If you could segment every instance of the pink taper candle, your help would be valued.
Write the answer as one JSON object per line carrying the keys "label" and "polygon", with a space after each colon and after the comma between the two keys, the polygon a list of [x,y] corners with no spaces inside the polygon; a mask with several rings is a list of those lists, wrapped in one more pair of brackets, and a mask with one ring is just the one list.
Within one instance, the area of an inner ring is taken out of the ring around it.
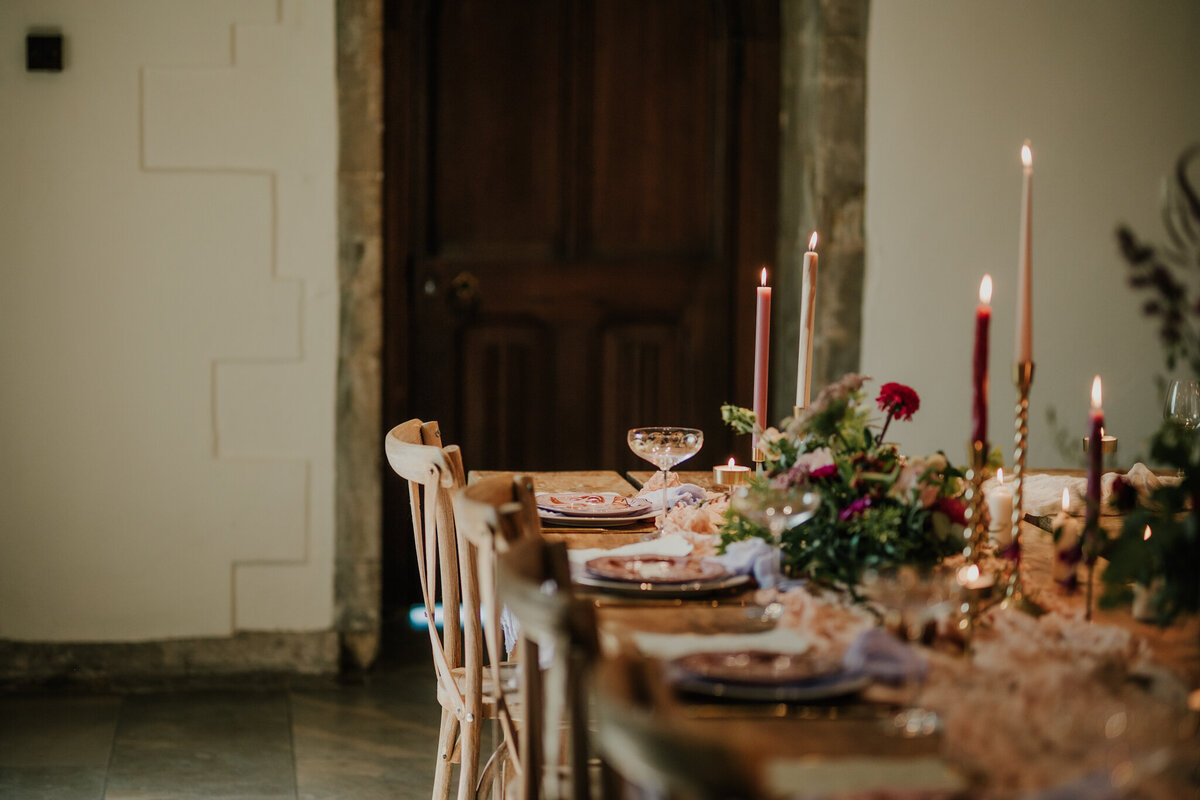
{"label": "pink taper candle", "polygon": [[[761,285],[757,289],[755,354],[754,373],[753,410],[756,415],[758,423],[764,430],[767,426],[767,404],[771,295],[772,289],[766,285],[767,270],[764,266],[761,275]],[[758,440],[755,436],[754,447],[758,448]]]}
{"label": "pink taper candle", "polygon": [[[1101,380],[1097,374],[1094,379],[1091,391],[1091,408],[1089,416],[1090,423],[1087,478],[1087,501],[1085,530],[1089,539],[1089,543],[1099,519],[1101,496],[1102,446],[1104,415],[1102,407]],[[1094,559],[1094,553],[1089,555],[1089,562]]]}
{"label": "pink taper candle", "polygon": [[1023,173],[1020,228],[1018,277],[1018,311],[1017,315],[1015,359],[1017,363],[1028,363],[1032,361],[1032,279],[1031,272],[1032,230],[1032,155],[1029,141],[1026,140],[1021,150]]}
{"label": "pink taper candle", "polygon": [[807,408],[811,394],[811,375],[818,259],[815,249],[817,242],[817,233],[814,231],[810,239],[808,251],[804,254],[801,296],[801,314],[798,353],[797,384],[795,407]]}
{"label": "pink taper candle", "polygon": [[973,360],[973,418],[972,441],[984,442],[986,451],[988,423],[988,383],[989,335],[991,311],[992,280],[990,275],[985,275],[981,282],[979,294],[980,302],[976,310],[976,323]]}

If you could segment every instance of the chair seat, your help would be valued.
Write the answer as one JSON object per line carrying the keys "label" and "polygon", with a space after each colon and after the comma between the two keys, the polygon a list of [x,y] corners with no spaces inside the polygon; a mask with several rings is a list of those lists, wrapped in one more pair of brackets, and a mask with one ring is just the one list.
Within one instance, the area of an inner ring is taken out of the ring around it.
{"label": "chair seat", "polygon": [[[514,661],[505,661],[500,664],[501,681],[503,682],[509,711],[515,721],[519,721],[519,697],[517,692],[519,663]],[[496,698],[499,693],[493,684],[491,668],[485,667],[482,681],[483,711],[484,717],[490,719],[496,717]],[[460,692],[465,691],[466,673],[464,666],[452,669],[453,677]],[[444,687],[439,681],[437,688],[437,699],[444,708],[452,708]]]}

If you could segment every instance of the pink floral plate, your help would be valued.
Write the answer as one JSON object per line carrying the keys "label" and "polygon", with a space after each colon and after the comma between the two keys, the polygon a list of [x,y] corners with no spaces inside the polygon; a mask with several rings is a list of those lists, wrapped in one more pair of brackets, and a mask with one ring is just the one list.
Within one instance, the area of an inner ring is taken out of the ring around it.
{"label": "pink floral plate", "polygon": [[681,556],[643,555],[603,556],[589,560],[586,564],[587,572],[602,579],[639,583],[677,584],[712,581],[728,576],[727,570],[718,563],[697,558]]}
{"label": "pink floral plate", "polygon": [[728,683],[767,685],[795,684],[823,679],[842,671],[844,667],[827,657],[810,651],[798,653],[785,653],[756,650],[731,652],[697,652],[673,660],[675,668],[686,674],[707,680]]}
{"label": "pink floral plate", "polygon": [[647,499],[636,497],[627,497],[616,493],[606,492],[592,493],[576,492],[574,493],[538,493],[536,499],[539,509],[564,515],[583,516],[593,518],[609,516],[618,517],[645,513],[653,508]]}

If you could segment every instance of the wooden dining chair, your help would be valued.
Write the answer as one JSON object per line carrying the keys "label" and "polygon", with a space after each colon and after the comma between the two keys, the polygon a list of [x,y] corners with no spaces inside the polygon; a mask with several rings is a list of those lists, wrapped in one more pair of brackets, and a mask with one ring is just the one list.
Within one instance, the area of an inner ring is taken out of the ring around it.
{"label": "wooden dining chair", "polygon": [[[432,800],[445,800],[449,797],[453,762],[461,763],[457,800],[477,797],[485,789],[478,782],[482,722],[490,709],[484,704],[479,584],[476,560],[457,534],[452,505],[453,495],[465,485],[465,475],[458,446],[443,446],[437,423],[414,419],[393,428],[385,437],[385,452],[391,468],[408,483],[420,587],[425,607],[437,684],[437,696],[442,709]],[[441,603],[444,621],[440,634],[435,624],[435,605]]]}
{"label": "wooden dining chair", "polygon": [[485,701],[493,708],[498,725],[499,744],[482,771],[479,783],[495,782],[501,796],[512,777],[523,775],[523,764],[520,756],[518,731],[521,724],[522,706],[516,663],[509,661],[502,622],[502,604],[497,600],[496,587],[497,554],[504,552],[523,534],[520,514],[515,513],[513,479],[502,474],[467,486],[454,497],[454,507],[457,529],[476,559],[485,649],[488,662],[484,678]]}
{"label": "wooden dining chair", "polygon": [[769,795],[761,789],[753,772],[724,742],[689,731],[678,710],[678,702],[662,672],[661,663],[638,657],[624,656],[603,660],[595,672],[593,681],[598,747],[606,762],[624,779],[638,788],[640,797],[658,797],[676,800],[762,800]]}
{"label": "wooden dining chair", "polygon": [[[520,629],[517,648],[521,710],[514,746],[510,752],[515,768],[514,793],[519,800],[587,800],[593,796],[588,731],[588,704],[586,676],[598,652],[594,607],[572,593],[565,544],[548,542],[541,537],[531,478],[500,475],[473,484],[464,491],[456,506],[465,527],[475,536],[485,527],[493,545],[496,596],[515,617]],[[545,670],[540,668],[543,650],[554,651]],[[497,633],[494,620],[487,626]]]}

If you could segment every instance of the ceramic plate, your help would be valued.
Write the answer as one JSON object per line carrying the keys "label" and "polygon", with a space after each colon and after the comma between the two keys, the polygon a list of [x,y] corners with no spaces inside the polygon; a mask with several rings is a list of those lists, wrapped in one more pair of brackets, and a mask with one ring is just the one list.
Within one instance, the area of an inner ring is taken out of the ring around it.
{"label": "ceramic plate", "polygon": [[598,577],[585,572],[574,577],[573,581],[582,588],[630,597],[655,598],[677,598],[684,599],[697,597],[742,587],[750,583],[751,579],[749,575],[730,575],[716,580],[685,583],[654,583],[646,582],[638,583],[621,580],[611,580]]}
{"label": "ceramic plate", "polygon": [[672,668],[669,672],[672,684],[680,692],[714,698],[755,702],[807,702],[845,697],[859,693],[871,683],[871,679],[862,673],[841,670],[825,676],[808,681],[780,684],[758,684],[706,679],[676,668],[672,662]]}
{"label": "ceramic plate", "polygon": [[539,509],[565,515],[582,516],[594,518],[608,516],[616,517],[634,515],[645,512],[651,508],[651,503],[643,498],[632,498],[611,492],[589,493],[539,493],[536,498]]}
{"label": "ceramic plate", "polygon": [[648,555],[602,556],[589,560],[586,564],[587,571],[593,576],[608,580],[641,583],[668,583],[675,584],[711,581],[727,576],[728,571],[718,563],[698,558],[683,556]]}
{"label": "ceramic plate", "polygon": [[605,516],[593,517],[562,514],[539,508],[539,518],[546,524],[579,528],[617,528],[651,520],[657,516],[658,511],[650,511],[628,516]]}
{"label": "ceramic plate", "polygon": [[771,686],[805,683],[827,678],[844,670],[840,664],[812,651],[800,653],[786,653],[757,650],[746,650],[735,652],[697,652],[675,659],[673,665],[680,673],[710,681]]}

